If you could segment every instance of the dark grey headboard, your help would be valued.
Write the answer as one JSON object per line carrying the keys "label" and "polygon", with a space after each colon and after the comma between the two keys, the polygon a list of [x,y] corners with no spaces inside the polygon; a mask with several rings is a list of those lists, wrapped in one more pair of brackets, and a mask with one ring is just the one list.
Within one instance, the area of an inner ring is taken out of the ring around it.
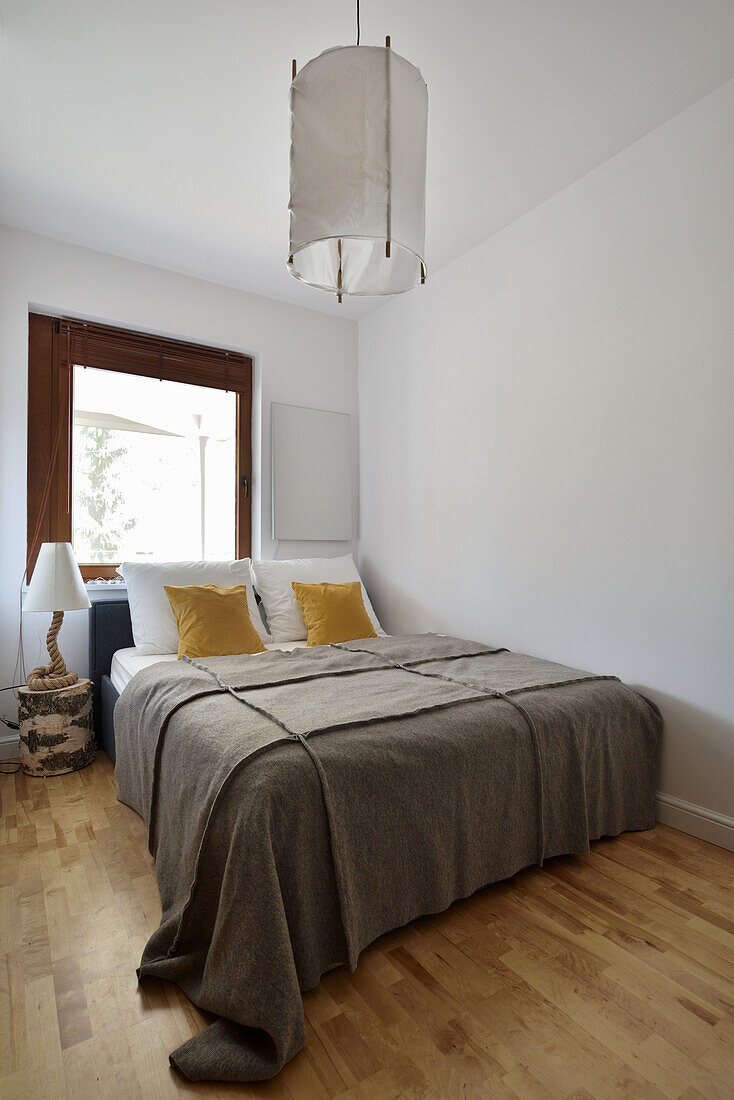
{"label": "dark grey headboard", "polygon": [[117,598],[94,601],[89,611],[89,675],[93,682],[94,717],[95,729],[100,730],[100,715],[101,683],[103,675],[109,676],[112,658],[117,650],[134,646],[129,606],[127,598]]}

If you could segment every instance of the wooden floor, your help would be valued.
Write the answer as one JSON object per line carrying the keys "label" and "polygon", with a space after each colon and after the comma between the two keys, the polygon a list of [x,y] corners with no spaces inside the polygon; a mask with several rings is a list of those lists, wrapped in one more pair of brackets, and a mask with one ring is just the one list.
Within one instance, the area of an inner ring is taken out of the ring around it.
{"label": "wooden floor", "polygon": [[159,901],[143,823],[116,800],[111,764],[103,755],[80,773],[52,779],[0,776],[0,1098],[157,1098],[178,1095],[309,1098],[476,1097],[656,1097],[713,1098],[734,1096],[734,855],[666,827],[595,844],[591,855],[554,860],[384,938],[363,954],[357,972],[334,971],[305,999],[308,1045],[276,1080],[259,1085],[190,1085],[169,1068],[167,1053],[208,1022],[174,986],[153,980],[138,988],[134,971],[147,938],[159,921]]}

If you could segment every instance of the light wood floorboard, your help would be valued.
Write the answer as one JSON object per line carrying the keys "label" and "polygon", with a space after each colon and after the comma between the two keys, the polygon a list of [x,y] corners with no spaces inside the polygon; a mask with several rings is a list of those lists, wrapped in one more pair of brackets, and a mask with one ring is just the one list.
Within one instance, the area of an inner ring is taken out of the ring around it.
{"label": "light wood floorboard", "polygon": [[0,786],[0,1098],[162,1098],[182,1095],[272,1098],[276,1100],[386,1100],[405,1097],[605,1100],[613,1097],[734,1098],[734,855],[665,826],[596,843],[589,855],[556,859],[460,902],[441,915],[425,918],[383,938],[364,953],[356,972],[334,971],[304,1001],[309,1043],[275,1080],[257,1085],[188,1084],[169,1067],[167,1053],[209,1022],[174,985],[150,980],[138,987],[134,973],[145,942],[160,920],[160,904],[144,824],[117,800],[113,769],[102,753],[92,766],[76,774],[46,779],[2,775]]}

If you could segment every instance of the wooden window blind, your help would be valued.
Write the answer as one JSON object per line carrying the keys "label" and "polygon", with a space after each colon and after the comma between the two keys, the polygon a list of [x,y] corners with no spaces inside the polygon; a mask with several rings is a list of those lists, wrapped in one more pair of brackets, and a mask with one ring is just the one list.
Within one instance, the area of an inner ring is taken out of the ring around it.
{"label": "wooden window blind", "polygon": [[251,359],[241,354],[138,333],[107,326],[71,320],[59,320],[62,362],[76,365],[164,379],[239,392],[251,385]]}
{"label": "wooden window blind", "polygon": [[[251,539],[251,466],[252,359],[239,353],[72,319],[29,314],[27,553],[27,576],[29,580],[42,541],[72,541],[72,471],[73,366],[82,366],[231,391],[236,394],[237,446],[234,482],[236,526],[235,539],[237,557],[249,556]],[[85,579],[114,575],[117,566],[79,562]]]}

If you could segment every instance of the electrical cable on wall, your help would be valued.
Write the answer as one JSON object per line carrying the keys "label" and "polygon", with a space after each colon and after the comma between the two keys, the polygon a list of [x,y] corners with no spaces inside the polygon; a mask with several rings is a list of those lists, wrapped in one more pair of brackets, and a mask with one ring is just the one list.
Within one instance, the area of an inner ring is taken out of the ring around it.
{"label": "electrical cable on wall", "polygon": [[[18,641],[15,664],[12,675],[14,679],[23,677],[23,683],[15,687],[25,686],[26,672],[23,643],[23,586],[29,579],[30,564],[39,545],[42,526],[49,500],[52,481],[56,467],[64,421],[63,412],[61,412],[57,423],[45,481],[37,516],[35,528],[32,536],[28,541],[26,562],[19,586],[19,604]],[[71,405],[72,368],[71,357],[70,330],[67,325],[66,334],[66,350],[67,384],[69,388],[69,404]],[[56,322],[58,332],[59,322]]]}
{"label": "electrical cable on wall", "polygon": [[[12,759],[0,761],[0,774],[14,774],[20,770],[20,760]],[[0,722],[8,728],[14,731],[19,731],[19,724],[13,721],[4,714],[0,716]],[[15,684],[0,688],[0,693],[17,690],[16,689],[25,685],[22,684]]]}

